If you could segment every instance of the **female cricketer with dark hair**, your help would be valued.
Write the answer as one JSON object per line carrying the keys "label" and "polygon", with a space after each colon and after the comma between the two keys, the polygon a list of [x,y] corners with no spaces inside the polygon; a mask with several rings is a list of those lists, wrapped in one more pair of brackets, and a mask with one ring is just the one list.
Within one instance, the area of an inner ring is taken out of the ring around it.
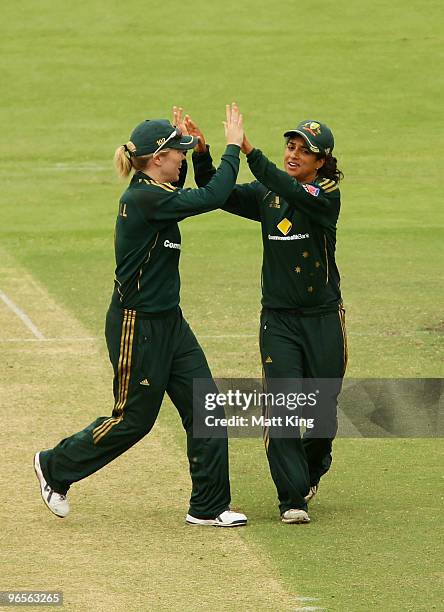
{"label": "female cricketer with dark hair", "polygon": [[[165,392],[177,408],[187,435],[187,450],[193,487],[186,522],[195,525],[234,527],[247,524],[246,515],[229,510],[230,488],[228,470],[228,447],[226,438],[193,438],[193,410],[203,410],[198,396],[193,398],[193,380],[197,378],[213,381],[205,356],[179,306],[179,262],[181,239],[178,223],[187,217],[211,211],[223,205],[234,187],[239,167],[239,154],[243,136],[242,117],[235,106],[228,107],[225,128],[227,146],[218,169],[207,186],[197,189],[184,189],[186,150],[194,147],[197,140],[166,120],[146,120],[135,127],[128,142],[116,149],[115,162],[120,176],[127,176],[134,171],[130,184],[120,199],[115,230],[116,270],[113,295],[107,315],[105,333],[110,358],[114,371],[114,408],[110,417],[100,417],[83,430],[63,440],[52,449],[35,453],[34,464],[43,500],[54,514],[63,518],[70,512],[66,494],[71,485],[98,470],[127,450],[150,431],[156,420]],[[156,464],[147,458],[147,477]]]}
{"label": "female cricketer with dark hair", "polygon": [[[292,437],[277,437],[266,427],[264,433],[265,445],[271,474],[277,489],[282,521],[286,523],[306,523],[310,521],[307,511],[307,502],[316,494],[320,478],[330,468],[332,443],[337,428],[336,405],[347,358],[345,326],[339,274],[335,259],[336,226],[340,210],[339,182],[343,176],[332,153],[335,141],[327,125],[315,120],[305,120],[285,133],[284,170],[280,170],[245,138],[241,150],[246,154],[250,169],[257,180],[250,184],[236,185],[223,210],[261,222],[263,243],[262,287],[262,308],[260,328],[260,349],[267,390],[296,390],[287,379],[335,379],[319,403],[315,427],[301,438],[298,429]],[[199,138],[199,143],[193,155],[196,183],[204,186],[215,172],[202,134],[193,121],[187,117],[186,124],[190,133]],[[267,407],[267,416],[273,416],[273,408]]]}

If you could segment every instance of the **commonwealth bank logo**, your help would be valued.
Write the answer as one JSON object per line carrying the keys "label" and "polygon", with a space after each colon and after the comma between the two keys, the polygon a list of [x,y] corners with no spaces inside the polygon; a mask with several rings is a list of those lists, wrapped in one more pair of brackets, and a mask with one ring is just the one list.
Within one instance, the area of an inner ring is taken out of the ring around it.
{"label": "commonwealth bank logo", "polygon": [[284,218],[278,225],[277,223],[277,227],[281,233],[285,236],[288,234],[292,227],[292,223],[286,218]]}

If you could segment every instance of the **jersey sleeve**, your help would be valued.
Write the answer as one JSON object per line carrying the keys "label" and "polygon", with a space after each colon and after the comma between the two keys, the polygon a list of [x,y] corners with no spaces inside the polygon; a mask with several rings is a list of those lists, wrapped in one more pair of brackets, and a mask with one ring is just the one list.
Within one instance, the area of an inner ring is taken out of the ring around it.
{"label": "jersey sleeve", "polygon": [[236,145],[228,145],[221,159],[221,163],[206,186],[195,189],[176,188],[166,185],[159,185],[150,190],[151,194],[144,197],[138,197],[146,221],[158,221],[162,222],[180,221],[186,218],[214,210],[223,206],[230,194],[235,184],[239,168],[239,158],[240,148]]}
{"label": "jersey sleeve", "polygon": [[339,190],[336,183],[327,180],[323,185],[309,184],[302,184],[285,172],[279,169],[257,148],[247,155],[248,165],[256,179],[271,191],[282,197],[292,206],[304,213],[314,222],[325,227],[335,226],[339,215],[340,199]]}
{"label": "jersey sleeve", "polygon": [[[225,203],[221,208],[225,211],[255,221],[260,221],[260,203],[266,191],[256,180],[254,183],[236,185]],[[213,165],[211,155],[207,145],[207,151],[202,153],[194,153],[192,158],[196,184],[199,186],[205,185],[210,181],[216,170]]]}
{"label": "jersey sleeve", "polygon": [[209,146],[207,144],[206,151],[201,153],[193,152],[192,156],[192,160],[196,185],[200,187],[207,185],[216,171],[216,169],[213,164]]}

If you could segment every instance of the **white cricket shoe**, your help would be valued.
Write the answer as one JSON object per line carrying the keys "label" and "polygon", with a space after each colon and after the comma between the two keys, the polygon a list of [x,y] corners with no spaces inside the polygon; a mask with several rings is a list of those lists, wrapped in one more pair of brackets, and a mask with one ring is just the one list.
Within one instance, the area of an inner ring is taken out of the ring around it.
{"label": "white cricket shoe", "polygon": [[39,452],[34,455],[34,468],[37,478],[39,481],[42,499],[51,512],[53,512],[57,517],[63,518],[67,516],[69,512],[69,503],[66,496],[54,491],[46,481],[42,472],[39,459]]}
{"label": "white cricket shoe", "polygon": [[309,492],[304,498],[306,502],[308,502],[313,499],[316,494],[317,494],[319,485],[314,485],[310,487]]}
{"label": "white cricket shoe", "polygon": [[214,519],[199,519],[187,513],[186,519],[186,523],[193,525],[197,525],[221,527],[237,527],[247,525],[247,518],[244,514],[235,512],[230,510],[226,510],[219,515]]}
{"label": "white cricket shoe", "polygon": [[296,523],[300,524],[305,523],[309,523],[310,519],[307,512],[301,509],[290,509],[281,514],[281,518],[282,522],[287,523]]}

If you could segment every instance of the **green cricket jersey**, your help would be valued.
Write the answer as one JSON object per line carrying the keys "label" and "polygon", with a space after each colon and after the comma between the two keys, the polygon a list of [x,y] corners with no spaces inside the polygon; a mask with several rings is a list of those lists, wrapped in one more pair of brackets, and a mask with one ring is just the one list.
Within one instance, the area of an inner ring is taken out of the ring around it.
{"label": "green cricket jersey", "polygon": [[[222,206],[234,188],[239,168],[239,147],[235,145],[228,145],[217,172],[212,172],[212,177],[206,186],[198,189],[185,189],[181,186],[177,187],[169,183],[158,183],[142,172],[136,172],[120,200],[115,230],[115,256],[116,260],[115,285],[112,303],[120,307],[150,313],[162,312],[176,307],[179,303],[180,280],[179,271],[179,262],[181,246],[181,238],[178,222],[188,217],[213,210]],[[179,185],[183,185],[185,177],[182,171]]]}
{"label": "green cricket jersey", "polygon": [[[250,168],[257,180],[248,184],[236,185],[223,210],[261,222],[263,245],[262,290],[262,303],[264,307],[296,310],[302,315],[315,315],[335,311],[342,302],[340,288],[340,277],[335,261],[336,225],[340,210],[340,193],[337,183],[329,179],[320,177],[310,184],[301,184],[268,160],[261,151],[254,149],[247,157]],[[196,183],[201,186],[207,183],[215,171],[209,151],[193,155]]]}

